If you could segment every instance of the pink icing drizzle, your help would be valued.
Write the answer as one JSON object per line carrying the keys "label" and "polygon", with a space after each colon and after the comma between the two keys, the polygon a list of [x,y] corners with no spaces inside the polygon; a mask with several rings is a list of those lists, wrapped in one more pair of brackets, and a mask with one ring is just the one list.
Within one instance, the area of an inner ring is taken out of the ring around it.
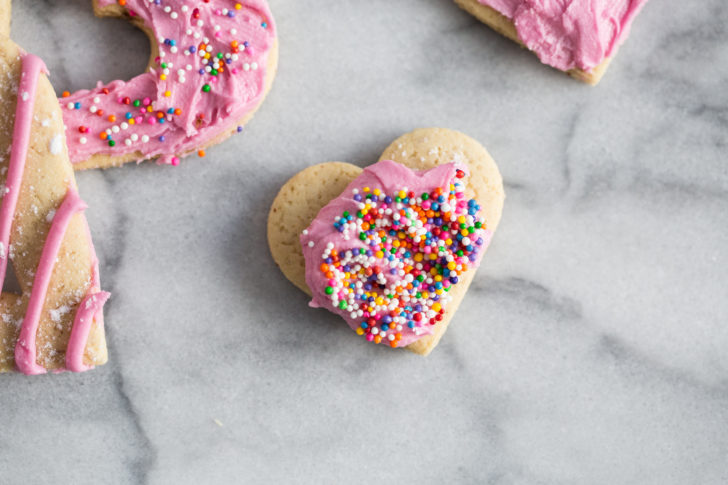
{"label": "pink icing drizzle", "polygon": [[613,54],[618,46],[627,38],[632,20],[648,0],[477,0],[482,4],[489,6],[510,19],[515,24],[519,37],[526,47],[536,53],[541,61],[561,70],[577,68],[588,72]]}
{"label": "pink icing drizzle", "polygon": [[[23,175],[29,146],[34,104],[38,78],[41,72],[46,72],[42,59],[29,54],[22,57],[22,69],[19,86],[10,162],[6,182],[6,192],[0,208],[0,240],[3,250],[0,254],[0,289],[6,274],[10,233]],[[15,359],[18,370],[26,374],[44,374],[47,370],[36,362],[36,335],[44,303],[54,264],[66,230],[72,216],[86,208],[75,189],[70,187],[60,207],[56,212],[44,246],[35,276],[28,305],[15,349]],[[78,346],[85,347],[90,327],[90,315],[94,315],[99,312],[108,294],[101,291],[98,298],[102,304],[93,303],[93,313],[82,307],[76,317],[76,322],[83,318],[89,322],[77,329],[75,321],[69,346],[73,351],[70,370],[84,370],[79,366],[76,358]],[[99,281],[95,251],[89,237],[91,248],[93,271],[91,290],[98,287]]]}
{"label": "pink icing drizzle", "polygon": [[[256,108],[265,92],[267,58],[275,39],[275,28],[266,0],[246,0],[240,9],[235,8],[236,2],[218,0],[195,2],[183,11],[180,2],[163,1],[158,5],[147,0],[127,0],[126,5],[130,16],[140,19],[158,40],[160,55],[150,70],[126,82],[118,80],[104,86],[100,81],[95,89],[79,91],[61,100],[71,161],[77,163],[99,153],[115,156],[141,152],[140,160],[159,156],[159,162],[177,164],[180,156],[208,144],[224,133],[232,131],[246,115]],[[199,73],[206,61],[198,55],[201,42],[212,48],[211,56],[221,53],[230,55],[229,64],[224,56],[220,63],[224,70],[217,75]],[[117,4],[116,0],[99,0],[99,7]],[[107,131],[115,146],[99,136]],[[116,117],[114,123],[108,120],[109,114]],[[140,100],[141,106],[133,106],[134,100]],[[168,113],[176,109],[182,110],[180,114]],[[162,63],[166,65],[169,72],[164,74]],[[203,91],[205,85],[210,86],[210,92]],[[153,108],[151,113],[145,110],[148,105]],[[161,124],[157,113],[163,113]],[[237,47],[232,47],[233,40],[238,42]]]}

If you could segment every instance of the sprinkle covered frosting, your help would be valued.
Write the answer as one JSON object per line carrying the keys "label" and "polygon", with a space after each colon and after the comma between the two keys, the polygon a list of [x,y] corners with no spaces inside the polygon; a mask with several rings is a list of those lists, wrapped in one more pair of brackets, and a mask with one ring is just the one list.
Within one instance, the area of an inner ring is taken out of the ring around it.
{"label": "sprinkle covered frosting", "polygon": [[461,282],[464,273],[478,266],[492,235],[480,216],[480,206],[475,199],[468,199],[465,194],[467,171],[463,165],[451,162],[419,173],[393,161],[382,161],[369,167],[347,187],[343,194],[329,203],[300,237],[306,263],[306,281],[313,294],[312,307],[324,307],[342,316],[356,333],[369,341],[396,347],[405,346],[434,331],[434,326],[443,320],[452,289]]}
{"label": "sprinkle covered frosting", "polygon": [[264,0],[232,1],[228,0],[98,0],[98,6],[102,8],[117,4],[125,8],[130,18],[143,24],[157,40],[158,54],[146,72],[128,81],[114,81],[107,85],[101,83],[93,90],[84,90],[74,93],[64,92],[61,100],[71,162],[78,163],[98,153],[113,156],[132,155],[133,159],[141,160],[159,156],[159,162],[177,165],[181,155],[195,151],[229,132],[240,131],[239,123],[257,107],[265,93],[267,59],[275,40],[275,30],[271,14]]}

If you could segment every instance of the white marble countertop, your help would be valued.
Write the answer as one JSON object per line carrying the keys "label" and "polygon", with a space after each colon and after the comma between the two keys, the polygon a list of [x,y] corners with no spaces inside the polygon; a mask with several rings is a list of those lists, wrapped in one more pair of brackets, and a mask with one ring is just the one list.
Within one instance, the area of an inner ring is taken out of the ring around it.
{"label": "white marble countertop", "polygon": [[[114,293],[106,312],[110,362],[83,375],[0,376],[0,484],[265,483],[722,484],[728,483],[728,7],[724,0],[652,0],[637,19],[631,35],[597,89],[570,80],[468,16],[448,0],[300,1],[270,0],[280,34],[280,70],[270,96],[244,133],[175,168],[146,164],[78,175],[101,263],[104,287]],[[366,344],[332,314],[307,308],[307,298],[287,282],[268,255],[265,230],[268,207],[281,184],[304,166],[332,159],[367,165],[395,137],[422,125],[457,128],[483,142],[500,165],[508,189],[503,221],[470,292],[441,345],[427,358]],[[57,90],[85,88],[100,79],[131,77],[144,68],[148,51],[146,37],[122,21],[94,19],[88,0],[15,0],[14,40],[45,58]]]}

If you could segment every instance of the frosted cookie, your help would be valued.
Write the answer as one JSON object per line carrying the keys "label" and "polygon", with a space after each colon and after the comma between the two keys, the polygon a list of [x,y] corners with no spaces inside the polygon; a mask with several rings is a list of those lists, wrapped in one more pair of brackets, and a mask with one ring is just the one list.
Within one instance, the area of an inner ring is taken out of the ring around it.
{"label": "frosted cookie", "polygon": [[606,70],[618,47],[627,38],[632,21],[648,0],[570,0],[566,1],[548,0],[455,0],[458,5],[501,34],[534,52],[542,62],[565,72],[571,76],[592,85],[597,84]]}
{"label": "frosted cookie", "polygon": [[435,347],[446,330],[469,286],[500,220],[504,197],[502,179],[494,160],[478,142],[460,133],[444,129],[420,129],[400,137],[387,148],[377,163],[364,169],[341,162],[330,162],[310,167],[298,173],[283,186],[274,201],[268,218],[268,241],[273,258],[288,279],[312,297],[311,306],[325,308],[341,316],[356,333],[369,341],[394,347],[403,347],[425,356]]}
{"label": "frosted cookie", "polygon": [[[0,285],[3,289],[0,299],[0,372],[17,370],[26,374],[39,374],[51,370],[82,371],[106,362],[107,356],[103,323],[102,307],[109,294],[100,290],[98,264],[83,210],[87,207],[79,197],[67,152],[61,110],[53,90],[45,75],[45,67],[38,57],[23,52],[9,39],[0,37],[0,175],[3,191],[0,207]],[[19,287],[19,295],[7,291],[9,261],[11,261]],[[7,26],[7,19],[0,19],[0,23]]]}
{"label": "frosted cookie", "polygon": [[128,81],[116,81],[73,93],[64,92],[61,101],[70,157],[75,169],[116,166],[126,162],[157,158],[159,163],[177,165],[181,157],[195,152],[204,157],[204,148],[222,141],[232,134],[242,131],[242,126],[250,120],[271,87],[277,66],[277,40],[274,22],[265,0],[190,0],[186,2],[163,0],[93,0],[95,15],[127,18],[150,37],[152,52],[147,71]]}

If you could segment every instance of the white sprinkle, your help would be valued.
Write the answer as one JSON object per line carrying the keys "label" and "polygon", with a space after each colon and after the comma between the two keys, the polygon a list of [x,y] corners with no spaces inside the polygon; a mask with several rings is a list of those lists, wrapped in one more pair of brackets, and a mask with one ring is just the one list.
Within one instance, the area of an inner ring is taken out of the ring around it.
{"label": "white sprinkle", "polygon": [[81,137],[79,140],[80,144],[82,144],[82,145],[87,143],[87,138],[85,137]]}
{"label": "white sprinkle", "polygon": [[26,92],[23,92],[21,97],[24,102],[29,98],[29,94],[26,90]]}
{"label": "white sprinkle", "polygon": [[49,149],[52,155],[56,155],[60,154],[63,149],[63,138],[61,134],[56,134],[52,139],[49,145]]}

